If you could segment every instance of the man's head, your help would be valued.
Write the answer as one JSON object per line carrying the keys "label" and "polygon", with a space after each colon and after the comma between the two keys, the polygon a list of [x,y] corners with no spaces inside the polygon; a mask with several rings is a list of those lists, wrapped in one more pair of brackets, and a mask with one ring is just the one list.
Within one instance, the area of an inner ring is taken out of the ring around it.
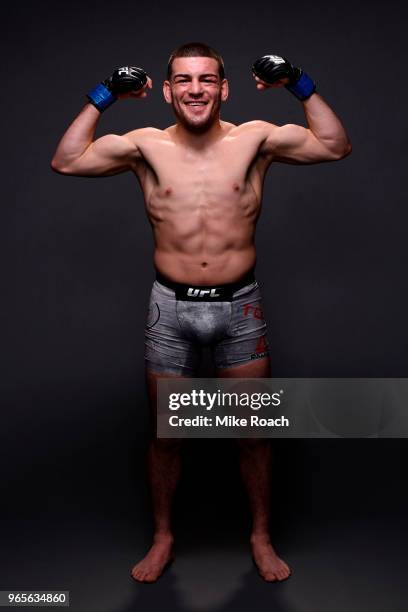
{"label": "man's head", "polygon": [[197,132],[204,132],[219,119],[220,105],[228,98],[228,84],[225,78],[223,61],[221,56],[213,49],[207,45],[200,43],[189,43],[180,47],[171,54],[168,64],[167,78],[163,86],[163,91],[166,102],[171,104],[178,120],[185,128]]}
{"label": "man's head", "polygon": [[214,49],[203,43],[194,42],[185,44],[173,51],[168,60],[167,75],[167,80],[170,81],[172,76],[173,61],[177,58],[196,57],[207,57],[215,59],[218,65],[218,73],[221,82],[225,77],[224,63],[220,54]]}

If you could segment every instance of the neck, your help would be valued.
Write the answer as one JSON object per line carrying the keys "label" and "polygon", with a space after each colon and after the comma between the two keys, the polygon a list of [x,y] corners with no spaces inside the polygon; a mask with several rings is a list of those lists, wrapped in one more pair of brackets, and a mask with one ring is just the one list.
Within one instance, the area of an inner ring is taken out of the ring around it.
{"label": "neck", "polygon": [[177,123],[175,127],[175,133],[178,140],[183,144],[189,147],[197,149],[205,148],[218,140],[223,130],[221,122],[218,117],[211,126],[207,127],[202,131],[197,130],[197,131],[192,130],[180,123]]}

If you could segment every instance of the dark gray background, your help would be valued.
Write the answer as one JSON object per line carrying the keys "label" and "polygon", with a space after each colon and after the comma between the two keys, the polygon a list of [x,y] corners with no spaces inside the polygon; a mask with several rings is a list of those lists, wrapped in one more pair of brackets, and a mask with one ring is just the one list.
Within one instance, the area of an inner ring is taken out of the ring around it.
{"label": "dark gray background", "polygon": [[131,583],[126,572],[148,546],[151,530],[144,466],[148,421],[143,375],[143,331],[147,302],[153,277],[151,236],[137,182],[131,173],[97,180],[58,176],[48,166],[60,136],[85,103],[85,93],[119,64],[143,65],[153,79],[154,89],[147,100],[118,102],[102,116],[97,134],[124,133],[138,126],[164,127],[174,120],[160,92],[168,54],[178,45],[197,38],[212,44],[223,54],[232,92],[222,117],[235,123],[258,118],[278,123],[303,122],[302,106],[286,91],[256,92],[249,69],[254,58],[267,52],[281,53],[306,69],[318,84],[318,90],[343,120],[354,146],[352,156],[338,163],[305,166],[277,165],[269,171],[257,237],[258,257],[257,276],[262,285],[275,376],[334,376],[407,377],[406,190],[406,14],[401,3],[238,3],[176,2],[68,3],[14,3],[3,16],[2,48],[3,102],[2,222],[3,286],[1,467],[2,499],[1,588],[71,588],[72,610],[122,612],[153,609],[165,601],[169,610],[246,610],[250,607],[287,612],[315,610],[402,610],[406,589],[403,575],[406,501],[404,491],[406,441],[288,441],[275,444],[274,535],[282,555],[295,566],[293,579],[278,587],[263,584],[251,568],[246,544],[249,521],[231,441],[201,441],[191,444],[178,502],[179,561],[153,589]]}

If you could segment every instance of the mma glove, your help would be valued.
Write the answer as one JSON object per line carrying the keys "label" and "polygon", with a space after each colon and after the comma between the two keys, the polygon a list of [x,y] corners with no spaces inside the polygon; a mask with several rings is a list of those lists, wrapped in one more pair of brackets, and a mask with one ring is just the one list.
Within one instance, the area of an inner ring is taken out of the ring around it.
{"label": "mma glove", "polygon": [[112,75],[99,84],[86,95],[88,99],[101,113],[105,110],[118,99],[118,95],[123,93],[136,92],[143,88],[147,81],[147,74],[143,69],[138,67],[127,66],[116,69]]}
{"label": "mma glove", "polygon": [[288,78],[288,83],[284,86],[301,101],[308,99],[316,90],[316,85],[310,77],[300,68],[293,66],[286,58],[276,55],[265,55],[254,62],[252,68],[253,74],[266,83],[272,85],[281,79]]}

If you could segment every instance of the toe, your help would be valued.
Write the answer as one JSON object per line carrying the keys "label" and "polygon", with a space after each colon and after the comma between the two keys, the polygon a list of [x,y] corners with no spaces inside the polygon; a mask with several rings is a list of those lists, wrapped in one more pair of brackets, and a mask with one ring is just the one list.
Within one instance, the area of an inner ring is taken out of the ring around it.
{"label": "toe", "polygon": [[132,574],[131,574],[134,579],[138,581],[143,581],[144,575],[143,571],[141,569],[137,568],[137,569],[135,568],[132,572]]}
{"label": "toe", "polygon": [[154,582],[154,578],[150,575],[148,574],[145,576],[143,581],[147,583],[151,583]]}

